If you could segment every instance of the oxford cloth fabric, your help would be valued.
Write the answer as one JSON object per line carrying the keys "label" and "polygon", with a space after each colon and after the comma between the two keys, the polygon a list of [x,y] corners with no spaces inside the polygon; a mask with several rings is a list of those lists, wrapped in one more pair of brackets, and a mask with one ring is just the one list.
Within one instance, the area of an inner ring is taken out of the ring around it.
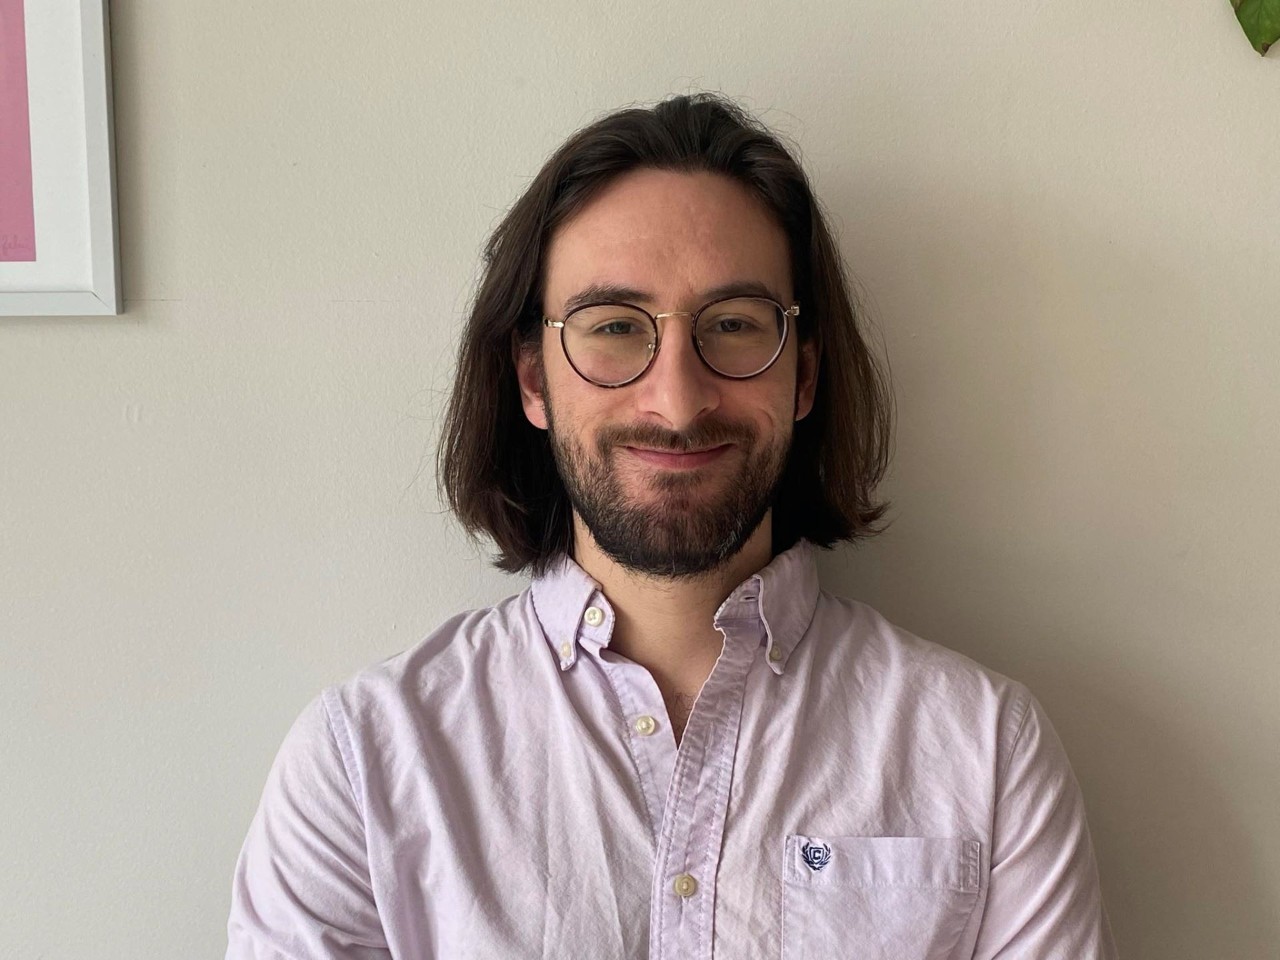
{"label": "oxford cloth fabric", "polygon": [[647,670],[609,649],[615,615],[597,583],[568,558],[516,597],[454,618],[410,649],[321,692],[299,715],[278,752],[234,870],[227,960],[434,960],[554,958],[675,960],[781,958],[1094,960],[1114,956],[1079,788],[1051,724],[1027,688],[890,624],[868,606],[820,591],[812,547],[802,541],[736,588],[714,617],[725,644],[677,747],[659,689]]}

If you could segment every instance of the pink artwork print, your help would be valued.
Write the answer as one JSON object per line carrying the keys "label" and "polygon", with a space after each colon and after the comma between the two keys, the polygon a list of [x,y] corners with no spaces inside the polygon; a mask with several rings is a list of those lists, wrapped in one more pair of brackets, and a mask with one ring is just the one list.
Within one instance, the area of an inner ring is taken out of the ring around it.
{"label": "pink artwork print", "polygon": [[0,261],[32,261],[36,259],[26,48],[23,0],[0,0]]}

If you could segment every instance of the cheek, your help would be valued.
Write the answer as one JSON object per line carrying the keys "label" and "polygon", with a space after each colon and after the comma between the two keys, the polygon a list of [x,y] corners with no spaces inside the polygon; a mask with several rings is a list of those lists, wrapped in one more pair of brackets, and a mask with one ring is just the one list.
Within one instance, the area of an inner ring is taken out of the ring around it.
{"label": "cheek", "polygon": [[589,395],[589,391],[604,392],[581,378],[569,362],[563,349],[559,330],[549,330],[545,333],[542,345],[542,357],[544,374],[552,394],[556,399]]}
{"label": "cheek", "polygon": [[544,407],[551,424],[557,435],[581,445],[594,447],[594,434],[601,424],[620,421],[624,414],[614,409],[616,391],[604,390],[585,381],[575,372],[564,357],[557,340],[552,340],[543,352],[543,385]]}
{"label": "cheek", "polygon": [[558,331],[545,331],[541,347],[541,384],[546,404],[549,409],[554,404],[557,422],[566,421],[569,413],[574,407],[573,392],[576,386],[574,381],[579,379],[567,361],[562,351]]}
{"label": "cheek", "polygon": [[790,433],[794,426],[797,402],[797,386],[796,355],[793,341],[771,369],[760,378],[760,387],[765,395],[758,401],[767,414],[770,427],[776,432]]}
{"label": "cheek", "polygon": [[549,379],[553,372],[558,370],[560,365],[566,365],[566,363],[561,345],[560,335],[558,330],[544,329],[541,346],[541,354],[544,370]]}
{"label": "cheek", "polygon": [[757,393],[736,397],[722,406],[722,412],[727,418],[749,424],[756,435],[756,448],[762,450],[788,442],[794,428],[794,395],[788,381],[770,385],[767,394]]}

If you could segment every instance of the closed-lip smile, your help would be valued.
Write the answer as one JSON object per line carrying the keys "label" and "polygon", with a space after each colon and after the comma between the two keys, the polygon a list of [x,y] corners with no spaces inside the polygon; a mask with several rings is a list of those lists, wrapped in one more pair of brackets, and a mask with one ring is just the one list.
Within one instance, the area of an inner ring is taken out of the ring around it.
{"label": "closed-lip smile", "polygon": [[691,469],[711,463],[719,457],[733,445],[727,443],[692,451],[674,451],[667,449],[657,449],[638,446],[624,445],[625,449],[638,459],[651,465],[671,469]]}

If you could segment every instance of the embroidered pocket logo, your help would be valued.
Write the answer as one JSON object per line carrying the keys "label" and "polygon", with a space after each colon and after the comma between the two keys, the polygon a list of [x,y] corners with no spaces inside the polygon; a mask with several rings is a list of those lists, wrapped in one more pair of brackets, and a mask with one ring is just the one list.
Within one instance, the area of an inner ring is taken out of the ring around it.
{"label": "embroidered pocket logo", "polygon": [[819,871],[826,867],[831,859],[831,850],[828,844],[807,842],[801,848],[802,859],[811,870]]}

